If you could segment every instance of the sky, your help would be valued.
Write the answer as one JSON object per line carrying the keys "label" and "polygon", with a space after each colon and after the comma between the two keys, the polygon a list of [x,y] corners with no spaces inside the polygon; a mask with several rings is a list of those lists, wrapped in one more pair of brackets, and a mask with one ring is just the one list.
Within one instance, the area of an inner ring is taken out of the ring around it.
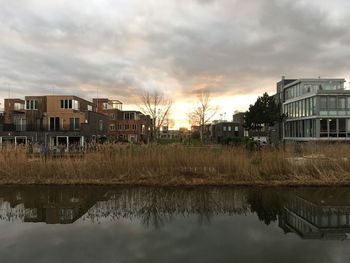
{"label": "sky", "polygon": [[177,127],[187,125],[187,114],[196,105],[197,95],[202,90],[211,92],[213,104],[219,107],[217,118],[221,115],[230,120],[234,111],[244,111],[264,92],[274,94],[276,83],[283,76],[294,78],[337,77],[350,80],[350,17],[348,13],[350,1],[346,0],[150,0],[82,0],[78,1],[64,0],[0,0],[0,104],[5,97],[22,98],[27,95],[73,94],[88,99],[95,97],[106,97],[122,100],[126,109],[138,109],[139,97],[145,90],[160,90],[175,102],[171,113]]}

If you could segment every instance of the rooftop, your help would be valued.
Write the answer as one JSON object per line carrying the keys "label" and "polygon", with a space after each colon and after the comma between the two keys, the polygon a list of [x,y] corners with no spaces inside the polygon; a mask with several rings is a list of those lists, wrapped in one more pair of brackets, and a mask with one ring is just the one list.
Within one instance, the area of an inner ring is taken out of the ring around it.
{"label": "rooftop", "polygon": [[286,85],[284,88],[287,88],[301,82],[325,82],[329,83],[336,82],[345,82],[347,81],[343,78],[300,78]]}

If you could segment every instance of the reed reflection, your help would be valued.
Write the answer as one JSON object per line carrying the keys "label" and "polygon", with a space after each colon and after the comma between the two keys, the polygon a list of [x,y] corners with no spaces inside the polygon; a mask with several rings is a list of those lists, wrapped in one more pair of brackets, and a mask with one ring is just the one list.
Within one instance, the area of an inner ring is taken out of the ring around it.
{"label": "reed reflection", "polygon": [[213,187],[203,188],[152,188],[140,187],[134,188],[82,187],[9,187],[0,187],[0,220],[5,221],[24,223],[24,222],[54,224],[72,224],[80,221],[96,223],[111,222],[124,218],[148,228],[160,228],[177,218],[197,217],[197,224],[209,224],[218,216],[257,215],[258,219],[266,224],[277,223],[285,233],[293,232],[303,238],[326,239],[347,239],[350,232],[350,188],[304,188],[294,189],[272,188],[217,188]]}

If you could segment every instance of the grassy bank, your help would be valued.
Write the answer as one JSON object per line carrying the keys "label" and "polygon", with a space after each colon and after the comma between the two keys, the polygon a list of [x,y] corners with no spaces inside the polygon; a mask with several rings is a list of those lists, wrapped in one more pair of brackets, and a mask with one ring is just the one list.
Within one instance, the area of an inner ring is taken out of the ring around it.
{"label": "grassy bank", "polygon": [[145,146],[117,145],[106,145],[99,147],[97,151],[85,154],[84,158],[56,158],[52,159],[36,158],[28,158],[24,148],[4,148],[0,150],[0,184],[119,184],[142,185],[249,185],[350,185],[350,145],[344,144],[309,144],[298,146],[290,146],[283,149],[265,148],[258,152],[251,152],[242,147],[224,147],[220,148],[188,147],[181,145],[151,145]]}

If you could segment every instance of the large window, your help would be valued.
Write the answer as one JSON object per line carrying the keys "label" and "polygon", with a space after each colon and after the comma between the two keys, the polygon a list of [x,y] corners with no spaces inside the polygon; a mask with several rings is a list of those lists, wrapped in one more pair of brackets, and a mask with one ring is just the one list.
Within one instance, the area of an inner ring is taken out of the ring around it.
{"label": "large window", "polygon": [[60,103],[61,109],[70,109],[79,110],[79,102],[76,100],[61,100]]}
{"label": "large window", "polygon": [[345,97],[339,97],[338,100],[338,109],[345,109],[346,107],[346,101]]}
{"label": "large window", "polygon": [[26,110],[37,110],[38,108],[38,104],[37,100],[26,100]]}
{"label": "large window", "polygon": [[320,97],[320,109],[327,109],[327,97]]}
{"label": "large window", "polygon": [[330,137],[337,137],[337,119],[329,119],[329,128],[330,134],[329,132]]}
{"label": "large window", "polygon": [[346,137],[346,119],[340,119],[339,118],[338,123],[339,131],[338,129],[339,134],[339,137]]}
{"label": "large window", "polygon": [[336,97],[329,97],[328,104],[329,107],[327,108],[332,109],[336,109]]}
{"label": "large window", "polygon": [[24,118],[16,118],[15,123],[15,127],[16,131],[25,131],[26,129],[26,119]]}
{"label": "large window", "polygon": [[80,128],[80,118],[70,118],[70,130],[79,130]]}
{"label": "large window", "polygon": [[135,120],[136,114],[133,112],[125,112],[124,115],[124,119],[127,120]]}
{"label": "large window", "polygon": [[321,119],[320,122],[320,137],[328,137],[328,119]]}
{"label": "large window", "polygon": [[58,117],[50,117],[49,120],[49,130],[52,131],[56,131],[60,130],[60,118]]}
{"label": "large window", "polygon": [[22,103],[15,102],[14,105],[14,110],[24,110],[25,105]]}

